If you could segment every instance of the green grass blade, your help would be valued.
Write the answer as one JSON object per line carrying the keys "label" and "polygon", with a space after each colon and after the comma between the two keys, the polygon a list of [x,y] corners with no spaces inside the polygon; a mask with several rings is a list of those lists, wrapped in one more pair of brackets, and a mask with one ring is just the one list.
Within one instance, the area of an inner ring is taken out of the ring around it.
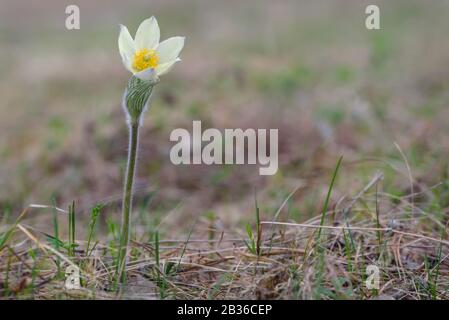
{"label": "green grass blade", "polygon": [[323,207],[322,212],[320,223],[320,228],[318,229],[318,233],[317,237],[318,241],[321,237],[322,228],[321,228],[324,224],[325,216],[328,209],[329,202],[334,185],[343,157],[344,156],[341,156],[338,161],[335,170],[334,170],[332,178],[327,194]]}

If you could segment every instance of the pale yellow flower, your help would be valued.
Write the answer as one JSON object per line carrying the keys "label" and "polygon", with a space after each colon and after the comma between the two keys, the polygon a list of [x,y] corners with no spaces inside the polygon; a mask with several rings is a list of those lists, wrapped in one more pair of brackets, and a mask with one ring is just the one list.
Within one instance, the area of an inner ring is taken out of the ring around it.
{"label": "pale yellow flower", "polygon": [[180,61],[179,54],[184,45],[185,37],[172,37],[159,43],[160,37],[160,30],[156,19],[154,16],[143,21],[138,28],[134,40],[131,36],[126,26],[120,25],[120,34],[118,40],[119,50],[124,66],[137,77],[143,80],[152,80],[168,72],[175,63]]}

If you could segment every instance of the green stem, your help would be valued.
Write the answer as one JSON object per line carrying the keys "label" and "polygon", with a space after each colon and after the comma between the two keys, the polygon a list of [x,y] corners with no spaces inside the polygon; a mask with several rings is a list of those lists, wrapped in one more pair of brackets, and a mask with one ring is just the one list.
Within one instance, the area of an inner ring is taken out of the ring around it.
{"label": "green stem", "polygon": [[124,195],[122,211],[122,220],[120,238],[120,244],[118,254],[118,263],[116,277],[116,281],[123,283],[125,282],[125,272],[127,249],[130,233],[130,214],[132,206],[132,194],[133,184],[136,162],[138,146],[139,124],[139,119],[134,119],[130,124],[130,138],[128,154],[126,177],[124,189]]}

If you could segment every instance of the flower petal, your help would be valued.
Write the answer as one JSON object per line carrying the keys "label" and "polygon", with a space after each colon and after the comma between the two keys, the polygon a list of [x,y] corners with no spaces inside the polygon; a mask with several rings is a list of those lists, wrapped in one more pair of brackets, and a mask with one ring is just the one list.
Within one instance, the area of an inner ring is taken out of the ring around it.
{"label": "flower petal", "polygon": [[157,78],[157,74],[155,69],[153,68],[148,68],[146,69],[141,71],[134,74],[134,76],[138,77],[140,79],[145,81],[154,80]]}
{"label": "flower petal", "polygon": [[135,45],[137,50],[144,49],[144,48],[149,49],[154,49],[158,45],[160,38],[160,30],[156,19],[153,15],[151,18],[145,20],[140,24],[136,33],[135,40]]}
{"label": "flower petal", "polygon": [[133,73],[135,72],[132,67],[131,61],[127,58],[123,59],[122,60],[123,64],[127,70]]}
{"label": "flower petal", "polygon": [[119,51],[123,61],[127,60],[130,61],[135,51],[135,47],[134,42],[126,26],[122,25],[120,25],[120,32],[118,40]]}
{"label": "flower petal", "polygon": [[184,45],[185,39],[185,37],[181,37],[177,36],[178,37],[173,37],[166,40],[160,43],[156,50],[159,56],[160,60],[159,59],[160,64],[164,64],[174,60],[177,58]]}
{"label": "flower petal", "polygon": [[176,62],[181,61],[181,59],[177,58],[175,60],[161,64],[156,67],[156,72],[158,76],[162,75],[168,72]]}

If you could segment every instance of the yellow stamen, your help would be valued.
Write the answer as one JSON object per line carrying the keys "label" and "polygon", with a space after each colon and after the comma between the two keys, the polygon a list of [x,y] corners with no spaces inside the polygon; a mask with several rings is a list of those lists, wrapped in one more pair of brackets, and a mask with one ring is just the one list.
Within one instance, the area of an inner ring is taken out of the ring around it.
{"label": "yellow stamen", "polygon": [[135,52],[132,68],[137,72],[144,70],[148,68],[155,68],[158,64],[159,60],[159,56],[157,54],[155,50],[150,50],[145,48],[137,51]]}

